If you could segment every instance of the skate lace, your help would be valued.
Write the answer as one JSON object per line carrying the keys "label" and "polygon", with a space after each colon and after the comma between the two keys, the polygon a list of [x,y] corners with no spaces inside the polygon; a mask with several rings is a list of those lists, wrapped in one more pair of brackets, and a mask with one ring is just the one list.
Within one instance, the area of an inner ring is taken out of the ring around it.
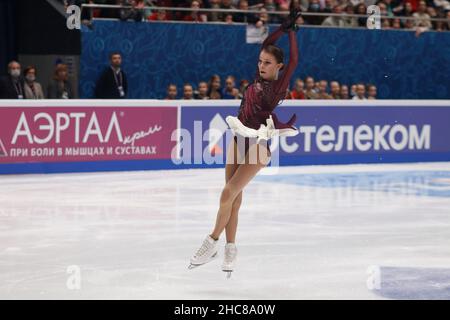
{"label": "skate lace", "polygon": [[205,240],[202,245],[198,250],[196,253],[196,256],[201,256],[210,248],[210,244],[209,242]]}

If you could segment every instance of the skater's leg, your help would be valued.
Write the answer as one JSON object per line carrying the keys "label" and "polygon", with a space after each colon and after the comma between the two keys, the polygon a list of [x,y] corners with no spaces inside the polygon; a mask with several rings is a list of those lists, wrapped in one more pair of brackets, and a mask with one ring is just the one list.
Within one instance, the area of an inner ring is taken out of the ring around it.
{"label": "skater's leg", "polygon": [[[228,223],[230,218],[232,206],[234,201],[243,189],[253,178],[257,174],[259,170],[266,166],[270,159],[270,155],[265,147],[263,147],[258,144],[252,144],[245,158],[245,163],[240,164],[233,176],[226,184],[222,192],[220,199],[220,205],[214,230],[211,235],[213,238],[218,239],[223,230]],[[254,163],[249,161],[249,157],[255,157],[256,162]],[[260,152],[260,148],[264,150]]]}
{"label": "skater's leg", "polygon": [[238,221],[238,215],[239,211],[242,201],[242,190],[235,199],[232,206],[230,218],[225,228],[226,235],[226,239],[227,243],[235,243]]}
{"label": "skater's leg", "polygon": [[[226,234],[226,239],[227,243],[234,243],[235,239],[238,222],[238,214],[242,201],[242,190],[236,198],[233,203],[231,210],[231,214],[228,222],[225,228]],[[235,161],[233,162],[235,163],[227,164],[225,171],[226,184],[230,180],[236,171],[240,164]],[[243,156],[239,154],[236,142],[235,143],[234,138],[232,142],[232,147],[234,147],[235,153],[237,155],[234,160]],[[229,159],[232,159],[233,154],[229,153],[228,156]]]}
{"label": "skater's leg", "polygon": [[[192,268],[196,266],[201,265],[210,261],[216,255],[217,251],[216,249],[218,236],[211,235],[206,238],[201,246],[191,259],[191,264],[188,268]],[[233,139],[232,143],[229,144],[227,157],[227,161],[225,171],[225,178],[226,182],[228,182],[239,166],[239,162],[237,160],[238,155],[234,139]]]}

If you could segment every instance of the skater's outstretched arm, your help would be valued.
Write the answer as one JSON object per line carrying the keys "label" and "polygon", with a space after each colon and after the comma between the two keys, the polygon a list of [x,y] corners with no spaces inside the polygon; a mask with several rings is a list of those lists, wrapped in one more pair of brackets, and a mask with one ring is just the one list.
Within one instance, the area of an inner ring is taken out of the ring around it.
{"label": "skater's outstretched arm", "polygon": [[283,27],[281,24],[277,29],[270,34],[269,35],[263,42],[261,50],[265,47],[271,44],[275,44],[278,39],[284,34]]}
{"label": "skater's outstretched arm", "polygon": [[[298,29],[298,25],[296,23],[297,19],[301,16],[301,9],[295,6],[294,2],[292,0],[290,7],[290,14],[277,29],[268,36],[263,42],[261,50],[263,50],[266,46],[275,44],[275,43],[284,33],[288,33],[290,49],[289,63],[286,68],[284,68],[282,75],[278,79],[275,88],[277,92],[286,91],[289,84],[289,81],[298,64],[298,47],[296,33]],[[259,69],[257,66],[255,79],[260,78]]]}
{"label": "skater's outstretched arm", "polygon": [[288,65],[284,69],[276,82],[275,87],[276,92],[286,92],[289,85],[289,82],[298,64],[298,48],[296,32],[291,30],[290,29],[289,34],[289,38],[290,52],[289,61]]}
{"label": "skater's outstretched arm", "polygon": [[289,62],[282,72],[282,73],[274,83],[274,88],[277,94],[285,93],[288,88],[290,79],[292,76],[297,66],[298,62],[298,50],[297,37],[296,32],[298,31],[299,27],[296,22],[301,15],[301,9],[298,3],[294,3],[294,1],[291,1],[290,6],[290,13],[288,17],[284,20],[280,27],[282,31],[287,32],[289,37],[290,54],[289,58]]}

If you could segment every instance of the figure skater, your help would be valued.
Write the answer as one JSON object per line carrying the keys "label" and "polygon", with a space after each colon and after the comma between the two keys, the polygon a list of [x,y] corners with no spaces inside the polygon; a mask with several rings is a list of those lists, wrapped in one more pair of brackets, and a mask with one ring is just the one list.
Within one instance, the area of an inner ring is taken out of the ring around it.
{"label": "figure skater", "polygon": [[[280,122],[273,111],[280,101],[285,98],[289,83],[298,62],[298,51],[296,35],[298,28],[296,21],[301,15],[301,9],[291,1],[290,14],[277,29],[266,38],[262,45],[259,57],[258,65],[254,82],[247,87],[240,105],[238,117],[227,116],[226,120],[234,134],[234,138],[228,146],[225,173],[226,184],[221,193],[220,204],[214,230],[206,238],[201,246],[191,258],[190,269],[211,261],[217,254],[217,246],[219,238],[225,228],[226,234],[225,254],[222,269],[230,277],[234,268],[237,252],[235,242],[238,220],[238,213],[242,200],[242,191],[258,172],[269,163],[271,154],[267,142],[271,138],[277,135],[282,136],[293,136],[298,134],[298,130],[294,125],[296,118],[295,113],[287,123]],[[273,44],[279,39],[283,33],[287,33],[289,37],[290,52],[289,63],[285,69],[283,50]],[[256,159],[252,164],[250,159]]]}

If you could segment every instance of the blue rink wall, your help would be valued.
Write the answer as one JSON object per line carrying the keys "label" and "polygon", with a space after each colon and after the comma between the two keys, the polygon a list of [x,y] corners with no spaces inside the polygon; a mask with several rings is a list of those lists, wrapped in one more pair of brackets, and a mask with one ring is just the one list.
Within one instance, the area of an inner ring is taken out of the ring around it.
{"label": "blue rink wall", "polygon": [[[228,25],[177,23],[143,23],[108,21],[94,21],[92,29],[84,28],[82,34],[82,51],[80,65],[80,92],[82,98],[93,98],[96,79],[108,64],[108,56],[113,50],[123,53],[123,68],[128,75],[130,99],[161,99],[165,97],[167,84],[174,82],[180,89],[185,81],[197,85],[201,80],[206,81],[215,73],[223,78],[232,74],[238,79],[252,79],[256,70],[260,44],[246,44],[246,26],[241,24]],[[378,87],[378,99],[450,99],[450,32],[426,32],[417,38],[414,31],[396,30],[376,30],[314,27],[304,27],[297,34],[299,50],[299,63],[292,79],[291,86],[296,77],[312,76],[316,79],[336,80],[343,84],[352,84],[357,82],[372,83]],[[284,49],[286,59],[288,59],[288,39],[284,35],[276,44]],[[271,26],[270,31],[274,30],[275,26]]]}
{"label": "blue rink wall", "polygon": [[[273,165],[299,165],[412,162],[450,161],[450,100],[428,100],[416,101],[410,100],[332,101],[316,100],[314,101],[285,101],[276,111],[281,121],[287,121],[293,113],[297,114],[297,126],[300,132],[297,136],[272,140],[272,151]],[[62,102],[54,101],[26,102],[0,101],[0,110],[24,107],[54,108],[64,106],[82,106],[88,110],[93,107],[124,108],[124,103],[135,106],[146,107],[169,105],[176,108],[178,135],[175,135],[181,143],[174,150],[174,159],[91,161],[69,162],[18,162],[5,163],[0,161],[0,174],[111,171],[204,168],[224,167],[226,147],[232,136],[225,121],[226,116],[237,114],[239,101],[188,101],[184,100],[170,101],[146,100],[142,101],[107,101],[79,100]],[[4,136],[0,138],[6,146],[8,138]],[[43,136],[44,131],[38,135]]]}

